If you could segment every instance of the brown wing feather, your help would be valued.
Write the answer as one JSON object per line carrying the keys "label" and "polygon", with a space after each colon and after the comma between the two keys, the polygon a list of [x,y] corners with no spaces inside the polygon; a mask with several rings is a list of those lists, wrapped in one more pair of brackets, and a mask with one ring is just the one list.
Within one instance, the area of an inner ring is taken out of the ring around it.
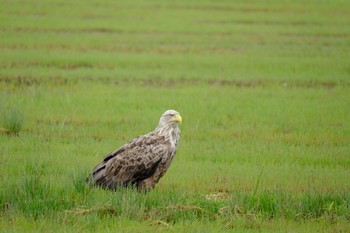
{"label": "brown wing feather", "polygon": [[157,137],[154,135],[146,135],[137,138],[126,144],[117,150],[107,155],[102,162],[95,167],[92,173],[92,183],[95,185],[99,185],[103,187],[114,189],[118,186],[124,185],[134,184],[134,183],[152,176],[155,172],[164,155],[167,155],[169,148],[163,137]]}

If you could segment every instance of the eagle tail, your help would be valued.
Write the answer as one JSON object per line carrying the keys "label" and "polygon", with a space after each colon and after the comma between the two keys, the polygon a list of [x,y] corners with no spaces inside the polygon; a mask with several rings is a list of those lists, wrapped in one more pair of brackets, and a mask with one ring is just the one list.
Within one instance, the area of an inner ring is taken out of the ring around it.
{"label": "eagle tail", "polygon": [[98,164],[94,169],[90,175],[86,180],[86,183],[91,186],[103,186],[108,187],[110,184],[107,185],[106,177],[103,175],[105,171],[106,167],[105,162],[101,162],[103,163]]}

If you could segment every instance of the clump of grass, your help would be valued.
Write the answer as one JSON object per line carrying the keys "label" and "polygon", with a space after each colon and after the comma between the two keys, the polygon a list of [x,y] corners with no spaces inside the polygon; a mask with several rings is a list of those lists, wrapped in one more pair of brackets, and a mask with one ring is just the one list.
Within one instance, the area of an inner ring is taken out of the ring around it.
{"label": "clump of grass", "polygon": [[[231,209],[233,214],[243,215],[264,216],[270,218],[281,217],[289,219],[306,219],[319,218],[324,216],[343,217],[349,220],[349,196],[346,192],[328,193],[316,193],[310,192],[299,194],[286,193],[275,191],[264,191],[253,194],[247,193],[234,193],[232,197]],[[225,213],[229,212],[227,209]]]}
{"label": "clump of grass", "polygon": [[91,187],[88,186],[86,182],[86,178],[88,177],[88,173],[85,171],[76,171],[72,176],[74,188],[76,192],[80,195],[81,195],[83,201],[85,201],[91,191]]}
{"label": "clump of grass", "polygon": [[13,134],[18,135],[18,134],[22,128],[24,120],[24,116],[23,112],[17,109],[13,108],[12,109],[8,109],[3,112],[2,117],[2,128],[0,128],[0,131],[4,132],[8,134]]}
{"label": "clump of grass", "polygon": [[22,180],[17,186],[14,191],[15,195],[14,196],[15,199],[10,198],[12,202],[12,205],[16,206],[20,211],[26,215],[35,219],[45,216],[52,216],[59,211],[66,209],[71,207],[71,203],[66,198],[65,191],[54,188],[50,182],[45,182],[38,176],[29,176]]}
{"label": "clump of grass", "polygon": [[90,208],[76,208],[69,210],[65,210],[65,213],[77,215],[84,215],[92,213],[97,213],[101,215],[116,215],[118,214],[116,210],[113,206],[108,205],[104,205],[102,206],[97,206]]}
{"label": "clump of grass", "polygon": [[170,223],[174,223],[179,222],[185,220],[191,220],[204,218],[207,219],[211,219],[214,215],[213,211],[212,213],[212,208],[208,207],[202,207],[198,205],[170,204],[172,205],[164,206],[160,206],[160,207],[149,210],[147,214],[147,218],[154,220],[163,221]]}

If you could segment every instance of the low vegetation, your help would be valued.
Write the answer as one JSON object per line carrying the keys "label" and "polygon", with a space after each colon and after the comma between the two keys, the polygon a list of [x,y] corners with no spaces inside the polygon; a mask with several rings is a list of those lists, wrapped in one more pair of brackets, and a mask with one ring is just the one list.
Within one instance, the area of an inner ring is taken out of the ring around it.
{"label": "low vegetation", "polygon": [[[350,159],[349,56],[350,18],[349,4],[343,1],[322,2],[300,1],[241,2],[191,1],[182,2],[146,1],[112,1],[79,3],[63,1],[31,1],[4,1],[0,13],[0,49],[0,129],[0,229],[5,232],[162,232],[348,232],[350,228]],[[154,190],[148,193],[139,193],[132,188],[119,189],[115,192],[86,186],[85,180],[92,168],[103,156],[131,139],[154,129],[161,113],[170,108],[178,110],[183,118],[181,139],[178,152],[169,170]]]}
{"label": "low vegetation", "polygon": [[14,134],[18,135],[22,127],[24,120],[24,118],[23,113],[16,109],[4,109],[4,111],[2,114],[2,123],[3,127],[1,128],[0,129],[1,132],[8,134]]}

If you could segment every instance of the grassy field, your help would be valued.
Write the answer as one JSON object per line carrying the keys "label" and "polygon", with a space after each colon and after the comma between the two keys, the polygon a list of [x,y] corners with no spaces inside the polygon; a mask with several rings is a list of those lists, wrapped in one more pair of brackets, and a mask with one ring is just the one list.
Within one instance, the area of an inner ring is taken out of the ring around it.
{"label": "grassy field", "polygon": [[[0,21],[0,230],[6,232],[232,232],[350,232],[350,1],[276,1],[95,1],[1,0]],[[149,132],[155,128],[162,113],[168,109],[177,109],[183,117],[181,140],[178,152],[170,169],[153,191],[139,194],[134,189],[124,189],[114,192],[86,187],[84,181],[90,170],[108,153],[136,136]]]}

